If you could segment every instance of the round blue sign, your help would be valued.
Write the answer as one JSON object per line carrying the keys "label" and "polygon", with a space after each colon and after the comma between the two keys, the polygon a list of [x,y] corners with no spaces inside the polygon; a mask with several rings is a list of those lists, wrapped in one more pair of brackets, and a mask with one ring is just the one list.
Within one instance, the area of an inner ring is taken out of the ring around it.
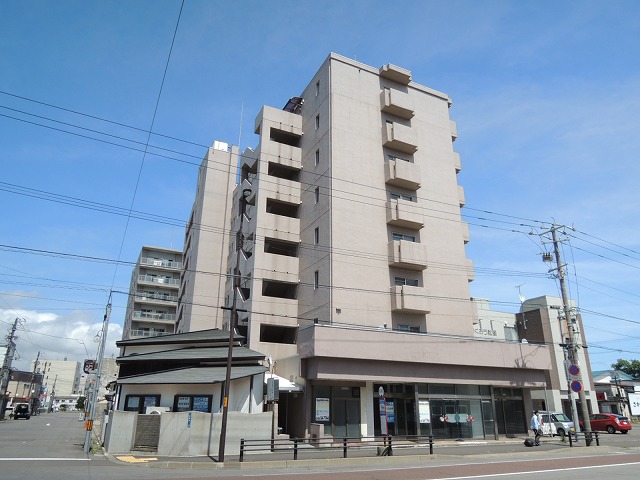
{"label": "round blue sign", "polygon": [[578,393],[582,390],[582,386],[581,382],[577,381],[572,381],[570,385],[570,387],[573,392]]}
{"label": "round blue sign", "polygon": [[580,371],[580,369],[577,365],[573,364],[571,365],[570,365],[568,369],[569,373],[573,376],[575,376],[579,375]]}

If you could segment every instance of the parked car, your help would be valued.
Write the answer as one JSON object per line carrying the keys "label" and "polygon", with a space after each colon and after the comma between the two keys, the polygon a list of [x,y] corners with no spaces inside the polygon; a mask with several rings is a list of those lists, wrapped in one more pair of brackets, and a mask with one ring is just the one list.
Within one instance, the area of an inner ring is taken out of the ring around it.
{"label": "parked car", "polygon": [[574,432],[575,428],[574,424],[567,415],[561,412],[551,412],[543,411],[538,413],[542,414],[541,415],[543,423],[543,430],[544,428],[544,424],[552,424],[555,428],[555,435],[564,436]]}
{"label": "parked car", "polygon": [[13,416],[14,419],[24,418],[28,420],[31,416],[30,411],[30,407],[28,403],[19,403],[14,405]]}
{"label": "parked car", "polygon": [[[633,428],[628,417],[616,414],[602,413],[597,414],[593,414],[589,416],[592,431],[606,431],[611,434],[616,433],[616,431],[620,431],[621,433],[625,434]],[[582,431],[584,428],[583,420],[580,420],[580,426]]]}

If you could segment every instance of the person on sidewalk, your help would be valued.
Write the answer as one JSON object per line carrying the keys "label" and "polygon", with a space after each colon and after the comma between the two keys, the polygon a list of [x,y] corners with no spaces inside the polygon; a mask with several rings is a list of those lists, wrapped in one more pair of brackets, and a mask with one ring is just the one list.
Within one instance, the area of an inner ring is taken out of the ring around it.
{"label": "person on sidewalk", "polygon": [[531,418],[530,427],[535,435],[534,446],[540,446],[540,438],[542,434],[542,430],[541,419],[539,415],[537,410],[535,410]]}

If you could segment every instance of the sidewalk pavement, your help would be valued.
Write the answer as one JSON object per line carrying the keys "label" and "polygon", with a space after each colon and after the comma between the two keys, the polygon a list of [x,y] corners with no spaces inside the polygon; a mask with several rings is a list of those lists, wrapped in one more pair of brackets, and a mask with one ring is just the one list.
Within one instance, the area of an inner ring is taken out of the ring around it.
{"label": "sidewalk pavement", "polygon": [[330,449],[307,446],[298,450],[298,460],[293,460],[293,450],[274,452],[253,452],[245,455],[243,462],[239,462],[238,455],[226,455],[225,462],[216,462],[217,456],[176,457],[160,456],[144,452],[135,452],[125,455],[113,455],[103,452],[108,459],[116,463],[123,463],[150,468],[185,470],[206,470],[229,469],[255,470],[290,469],[302,469],[347,466],[383,466],[416,465],[443,461],[450,463],[468,462],[472,458],[484,460],[545,458],[550,455],[583,456],[602,455],[628,451],[628,447],[604,445],[596,446],[595,442],[587,448],[583,440],[576,443],[571,448],[568,441],[562,442],[560,438],[544,437],[539,447],[527,447],[523,445],[524,437],[510,439],[490,440],[434,441],[434,453],[430,456],[428,446],[413,447],[399,444],[394,447],[392,456],[376,456],[376,448],[358,449],[348,449],[348,458],[343,458],[342,449]]}

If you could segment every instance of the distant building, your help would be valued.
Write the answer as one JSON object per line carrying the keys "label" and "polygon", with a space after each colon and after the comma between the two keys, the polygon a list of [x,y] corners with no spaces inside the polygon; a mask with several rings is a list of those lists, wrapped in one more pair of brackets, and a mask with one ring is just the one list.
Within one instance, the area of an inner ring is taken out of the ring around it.
{"label": "distant building", "polygon": [[41,401],[41,406],[45,408],[51,408],[57,398],[57,404],[59,405],[62,399],[67,399],[62,403],[75,405],[75,401],[83,394],[81,382],[81,376],[82,370],[79,362],[67,360],[39,360],[38,369],[43,375],[43,397]]}
{"label": "distant building", "polygon": [[[521,308],[521,312],[517,316],[517,327],[519,337],[530,344],[543,345],[549,348],[551,365],[547,372],[546,389],[539,389],[532,391],[532,396],[534,407],[543,410],[565,411],[570,417],[571,407],[569,384],[572,378],[568,378],[568,364],[565,358],[567,351],[566,346],[570,343],[569,331],[562,307],[562,298],[547,296],[542,296],[524,301]],[[599,412],[590,364],[589,354],[587,348],[578,348],[578,361],[581,371],[583,386],[590,412],[595,413]],[[579,336],[579,345],[587,345],[581,314],[577,314],[571,319],[575,322],[573,327]],[[577,401],[578,395],[572,392],[573,398]],[[579,404],[577,410],[581,413]],[[572,307],[576,306],[571,302]]]}
{"label": "distant building", "polygon": [[182,251],[157,247],[143,246],[136,265],[133,269],[123,329],[123,339],[150,337],[174,333],[175,329],[178,294],[180,286],[180,276],[182,268]]}

